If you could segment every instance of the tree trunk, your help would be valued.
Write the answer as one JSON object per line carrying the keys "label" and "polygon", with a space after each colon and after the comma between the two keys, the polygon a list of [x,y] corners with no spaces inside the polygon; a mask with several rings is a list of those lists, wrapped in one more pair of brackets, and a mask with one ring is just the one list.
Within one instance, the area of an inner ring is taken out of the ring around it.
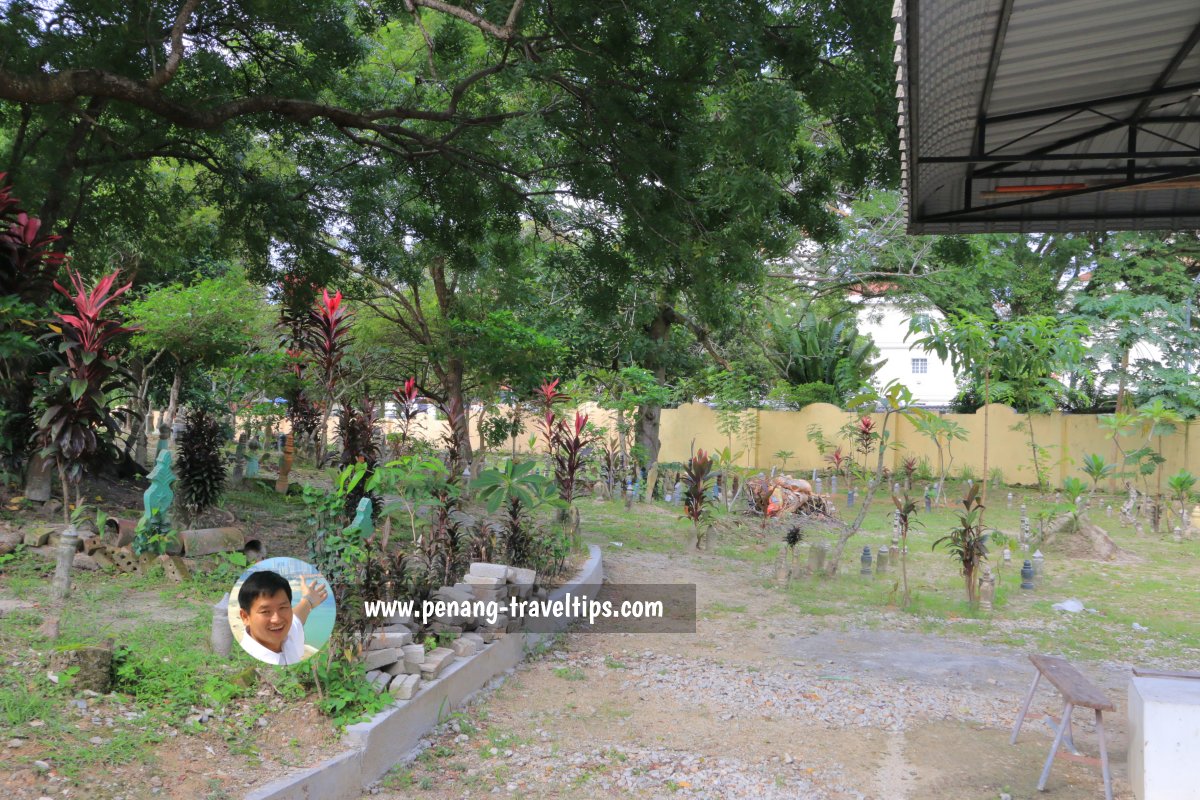
{"label": "tree trunk", "polygon": [[450,419],[453,434],[458,445],[460,462],[457,466],[459,475],[462,469],[473,461],[473,448],[470,440],[469,419],[469,409],[463,392],[463,380],[465,365],[460,358],[452,357],[447,360],[442,380],[446,396],[447,410],[455,408],[459,409],[459,417]]}
{"label": "tree trunk", "polygon": [[[1122,353],[1121,371],[1116,399],[1115,413],[1122,413],[1126,404],[1126,376],[1129,364],[1130,354],[1130,349],[1126,348]],[[1123,472],[1124,465],[1118,461],[1120,453],[1117,433],[1114,429],[1113,444],[1113,462],[1116,466],[1109,480],[1109,492],[1116,492],[1118,475]]]}
{"label": "tree trunk", "polygon": [[[660,435],[662,407],[656,404],[642,404],[638,410],[635,423],[635,444],[644,455],[645,463],[648,473],[652,471],[656,473],[661,442]],[[644,366],[654,373],[657,382],[661,385],[666,384],[666,369],[661,356],[661,352],[669,335],[672,317],[670,307],[660,306],[656,318],[646,327],[646,332],[653,343],[648,355],[644,360]],[[649,491],[642,493],[648,495]]]}

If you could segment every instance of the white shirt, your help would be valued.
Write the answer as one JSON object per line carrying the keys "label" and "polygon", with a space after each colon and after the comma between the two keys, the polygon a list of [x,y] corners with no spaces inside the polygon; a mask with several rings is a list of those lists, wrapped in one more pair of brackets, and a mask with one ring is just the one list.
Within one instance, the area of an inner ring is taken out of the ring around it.
{"label": "white shirt", "polygon": [[276,665],[290,665],[298,663],[303,659],[305,652],[305,640],[303,628],[298,616],[293,614],[291,626],[281,651],[277,653],[270,650],[255,640],[247,628],[240,642],[243,649],[251,656],[266,663]]}

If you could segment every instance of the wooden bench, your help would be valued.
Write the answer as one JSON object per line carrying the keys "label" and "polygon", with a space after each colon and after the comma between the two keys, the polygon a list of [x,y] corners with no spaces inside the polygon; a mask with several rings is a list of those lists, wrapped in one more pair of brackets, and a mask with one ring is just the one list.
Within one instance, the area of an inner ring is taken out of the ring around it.
{"label": "wooden bench", "polygon": [[1013,729],[1010,744],[1015,744],[1020,730],[1031,704],[1040,680],[1043,676],[1058,690],[1064,700],[1061,720],[1058,725],[1051,750],[1037,785],[1038,791],[1044,791],[1054,760],[1065,737],[1070,741],[1071,713],[1077,707],[1093,709],[1099,745],[1101,770],[1103,778],[1106,800],[1112,800],[1112,788],[1102,716],[1102,711],[1115,711],[1116,707],[1104,694],[1079,671],[1063,658],[1034,654],[1029,657],[1036,669],[1034,680]]}

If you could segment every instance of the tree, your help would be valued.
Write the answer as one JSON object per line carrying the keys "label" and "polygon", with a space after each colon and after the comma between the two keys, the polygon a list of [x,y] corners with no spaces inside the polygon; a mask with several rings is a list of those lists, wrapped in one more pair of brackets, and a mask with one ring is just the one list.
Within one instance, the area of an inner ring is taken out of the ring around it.
{"label": "tree", "polygon": [[856,408],[883,406],[883,419],[875,433],[877,461],[873,477],[869,480],[867,490],[863,498],[854,522],[841,532],[830,556],[826,573],[831,576],[836,574],[846,544],[861,528],[876,492],[883,480],[885,455],[892,446],[888,424],[893,416],[909,417],[913,412],[911,391],[901,384],[894,381],[878,390],[868,386],[855,398],[851,399],[851,406]]}
{"label": "tree", "polygon": [[126,313],[140,328],[132,342],[133,346],[147,361],[147,369],[164,355],[173,361],[174,369],[166,417],[174,422],[184,381],[189,372],[204,367],[220,367],[258,341],[265,326],[265,308],[260,291],[247,282],[243,274],[235,270],[220,277],[207,279],[190,286],[178,283],[150,291],[142,298],[127,304]]}

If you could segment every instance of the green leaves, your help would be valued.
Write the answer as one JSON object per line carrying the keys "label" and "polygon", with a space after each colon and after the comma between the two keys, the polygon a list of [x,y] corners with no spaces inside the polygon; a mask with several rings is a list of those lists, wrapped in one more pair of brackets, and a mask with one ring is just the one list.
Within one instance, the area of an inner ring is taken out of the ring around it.
{"label": "green leaves", "polygon": [[477,496],[484,501],[490,513],[495,513],[504,505],[518,504],[525,509],[533,510],[544,505],[553,505],[555,501],[553,480],[546,476],[536,474],[537,461],[514,462],[510,458],[498,469],[493,468],[482,471],[472,484]]}

